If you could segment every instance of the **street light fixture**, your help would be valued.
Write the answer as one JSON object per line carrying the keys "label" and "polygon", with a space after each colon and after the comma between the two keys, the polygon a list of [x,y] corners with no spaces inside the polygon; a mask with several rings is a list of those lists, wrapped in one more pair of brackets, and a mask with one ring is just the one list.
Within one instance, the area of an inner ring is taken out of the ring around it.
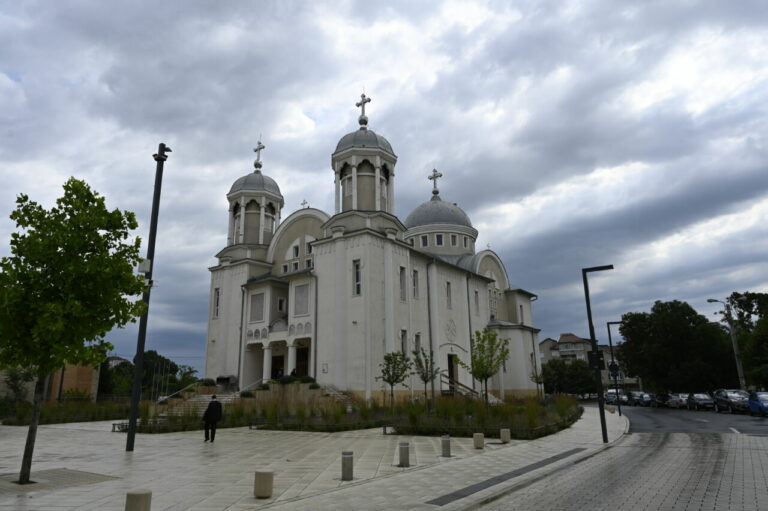
{"label": "street light fixture", "polygon": [[603,388],[602,383],[601,371],[599,363],[599,352],[596,339],[592,317],[588,282],[587,275],[588,273],[615,269],[612,265],[596,266],[582,269],[583,284],[585,293],[585,297],[590,335],[590,339],[592,346],[592,358],[598,395],[598,404],[601,426],[603,442],[608,444],[608,438],[605,418]]}
{"label": "street light fixture", "polygon": [[738,345],[735,333],[735,324],[733,320],[732,311],[730,304],[720,300],[710,298],[706,300],[709,303],[720,303],[724,305],[725,309],[724,315],[728,324],[736,365],[741,390],[746,390],[746,382],[744,374]]}
{"label": "street light fixture", "polygon": [[611,322],[606,322],[608,332],[609,348],[610,348],[611,356],[610,373],[614,380],[614,386],[616,395],[618,412],[619,416],[622,416],[618,384],[618,365],[615,360],[613,349],[611,334],[611,325],[619,325],[623,323],[620,321],[615,321]]}

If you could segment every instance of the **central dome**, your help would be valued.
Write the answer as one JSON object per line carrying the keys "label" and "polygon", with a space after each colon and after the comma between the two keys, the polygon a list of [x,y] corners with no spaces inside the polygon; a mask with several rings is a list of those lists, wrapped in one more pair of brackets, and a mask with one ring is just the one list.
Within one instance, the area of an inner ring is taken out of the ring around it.
{"label": "central dome", "polygon": [[230,190],[230,194],[241,190],[252,191],[265,191],[282,197],[279,187],[275,181],[271,178],[262,174],[261,172],[257,171],[239,178],[235,181]]}
{"label": "central dome", "polygon": [[471,222],[467,214],[459,207],[455,204],[441,200],[439,195],[435,194],[430,200],[420,205],[411,212],[405,220],[404,225],[409,229],[419,226],[434,224],[451,224],[460,225],[472,228]]}
{"label": "central dome", "polygon": [[363,126],[361,128],[342,137],[338,143],[335,152],[336,153],[352,148],[369,148],[380,149],[394,155],[392,147],[388,140],[384,137]]}

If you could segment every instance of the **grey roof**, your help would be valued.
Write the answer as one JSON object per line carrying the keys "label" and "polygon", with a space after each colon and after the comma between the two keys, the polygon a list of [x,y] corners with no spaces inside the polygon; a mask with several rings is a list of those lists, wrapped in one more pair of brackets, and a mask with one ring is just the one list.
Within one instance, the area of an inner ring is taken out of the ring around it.
{"label": "grey roof", "polygon": [[365,127],[361,128],[342,137],[338,143],[336,148],[335,153],[354,147],[375,148],[381,149],[393,155],[394,155],[392,147],[386,138]]}
{"label": "grey roof", "polygon": [[459,207],[453,203],[442,201],[438,195],[434,195],[430,200],[420,205],[409,214],[404,223],[407,228],[431,224],[455,224],[472,228],[472,224],[467,214]]}
{"label": "grey roof", "polygon": [[230,194],[241,190],[258,191],[265,191],[282,196],[279,188],[276,182],[271,178],[262,174],[261,172],[256,171],[240,178],[235,181],[230,190]]}

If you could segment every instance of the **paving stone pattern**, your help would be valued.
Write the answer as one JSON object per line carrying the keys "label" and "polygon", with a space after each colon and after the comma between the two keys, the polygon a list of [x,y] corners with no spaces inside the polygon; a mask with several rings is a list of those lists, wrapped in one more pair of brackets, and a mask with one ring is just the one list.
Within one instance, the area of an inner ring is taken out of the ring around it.
{"label": "paving stone pattern", "polygon": [[[296,509],[307,510],[464,509],[526,480],[603,449],[596,410],[588,408],[583,418],[566,431],[535,441],[515,441],[505,446],[491,439],[484,450],[474,450],[471,438],[452,438],[452,458],[440,458],[440,437],[383,436],[381,429],[336,433],[287,432],[240,429],[219,429],[215,443],[203,443],[202,432],[185,432],[156,435],[138,435],[134,453],[125,453],[125,434],[111,432],[111,422],[40,426],[31,477],[48,470],[66,469],[116,478],[91,484],[60,485],[54,488],[18,489],[18,485],[0,486],[0,510],[124,510],[126,491],[145,488],[152,491],[152,510],[211,510]],[[577,448],[584,451],[522,476],[496,484],[439,508],[425,502]],[[0,426],[0,474],[18,473],[27,427]],[[258,500],[253,497],[253,473],[260,468],[275,471],[275,491],[272,499]],[[341,451],[353,450],[355,457],[353,482],[340,481]],[[410,441],[412,468],[398,468],[398,442]],[[621,437],[627,425],[624,419],[608,413],[611,441]]]}
{"label": "paving stone pattern", "polygon": [[487,511],[534,510],[626,510],[630,511],[655,510],[768,510],[768,437],[734,434],[671,433],[667,434],[636,433],[628,435],[604,452],[583,462],[572,470],[565,470],[480,508]]}

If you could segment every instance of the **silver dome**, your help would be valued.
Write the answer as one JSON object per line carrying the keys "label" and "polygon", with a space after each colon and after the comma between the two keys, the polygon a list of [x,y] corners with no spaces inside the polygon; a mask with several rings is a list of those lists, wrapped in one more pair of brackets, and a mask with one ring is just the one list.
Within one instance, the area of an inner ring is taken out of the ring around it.
{"label": "silver dome", "polygon": [[261,172],[257,171],[246,175],[236,180],[232,186],[229,193],[232,193],[243,190],[252,191],[264,191],[281,196],[282,196],[279,187],[275,181],[271,178],[262,174]]}
{"label": "silver dome", "polygon": [[438,195],[434,195],[430,200],[420,205],[409,214],[404,223],[407,229],[419,226],[431,224],[453,224],[460,225],[472,228],[471,222],[467,214],[459,207],[453,203],[442,201]]}
{"label": "silver dome", "polygon": [[373,148],[377,148],[394,155],[392,147],[386,138],[365,127],[361,128],[342,137],[338,143],[334,154],[353,147]]}

